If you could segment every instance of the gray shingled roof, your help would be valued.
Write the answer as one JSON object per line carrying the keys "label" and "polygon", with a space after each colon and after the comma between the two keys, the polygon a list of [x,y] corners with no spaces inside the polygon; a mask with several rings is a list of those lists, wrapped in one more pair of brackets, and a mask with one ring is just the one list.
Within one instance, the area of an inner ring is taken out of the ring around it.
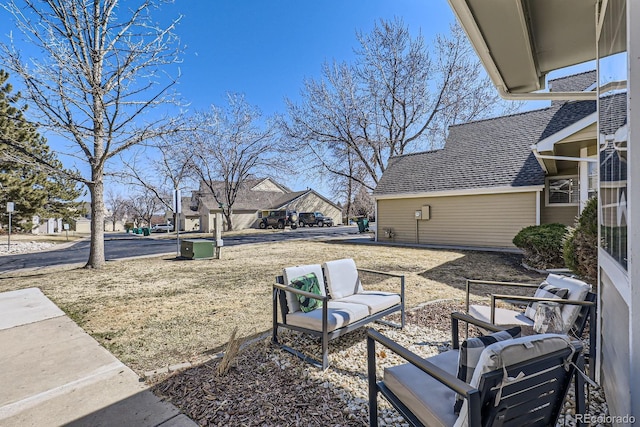
{"label": "gray shingled roof", "polygon": [[596,80],[596,70],[592,70],[581,73],[549,80],[549,89],[553,92],[570,92],[577,91],[575,92],[583,91],[592,86]]}
{"label": "gray shingled roof", "polygon": [[613,134],[621,127],[627,123],[627,93],[620,93],[602,98],[600,114],[600,132],[606,134]]}
{"label": "gray shingled roof", "polygon": [[[600,132],[607,134],[615,134],[616,131],[627,123],[627,100],[626,93],[620,93],[602,99],[600,117]],[[606,182],[627,181],[627,163],[626,156],[614,149],[611,142],[601,153],[600,178],[601,182]]]}
{"label": "gray shingled roof", "polygon": [[440,150],[398,156],[391,159],[374,192],[375,196],[410,193],[418,193],[499,187],[517,187],[543,185],[545,176],[530,147],[538,141],[583,118],[595,111],[595,101],[580,101],[554,105],[549,108],[458,125],[451,126],[445,147]]}
{"label": "gray shingled roof", "polygon": [[[234,206],[234,210],[258,210],[281,209],[297,198],[314,190],[307,190],[294,192],[282,185],[273,181],[275,185],[282,189],[282,191],[265,191],[252,189],[263,180],[261,179],[247,180],[241,187],[237,194]],[[200,199],[200,203],[204,205],[206,209],[211,210],[218,209],[218,204],[206,184],[201,183],[200,188],[203,195]],[[224,183],[220,181],[211,184],[217,191],[224,192]]]}

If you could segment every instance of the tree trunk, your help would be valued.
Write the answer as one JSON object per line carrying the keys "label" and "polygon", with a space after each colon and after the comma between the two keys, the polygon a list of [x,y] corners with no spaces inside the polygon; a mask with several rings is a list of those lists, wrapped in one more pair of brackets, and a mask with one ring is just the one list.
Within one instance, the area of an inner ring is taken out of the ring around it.
{"label": "tree trunk", "polygon": [[226,220],[227,224],[227,231],[232,231],[233,229],[233,225],[231,216],[232,216],[230,208],[229,210],[227,210],[223,209],[223,214]]}
{"label": "tree trunk", "polygon": [[91,237],[89,258],[85,268],[94,268],[98,269],[104,267],[105,263],[104,238],[104,191],[103,174],[102,170],[96,170],[97,168],[92,171],[93,183],[89,186],[91,197]]}
{"label": "tree trunk", "polygon": [[349,177],[348,180],[347,199],[346,210],[346,214],[347,220],[346,225],[350,225],[349,221],[350,217],[352,214],[352,208],[353,188],[352,190],[353,185],[353,181],[351,177]]}

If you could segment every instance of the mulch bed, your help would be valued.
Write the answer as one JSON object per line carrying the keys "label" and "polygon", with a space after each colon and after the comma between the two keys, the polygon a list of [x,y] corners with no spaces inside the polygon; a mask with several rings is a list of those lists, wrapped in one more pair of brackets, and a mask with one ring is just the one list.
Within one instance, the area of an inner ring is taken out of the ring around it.
{"label": "mulch bed", "polygon": [[[220,359],[215,359],[193,368],[179,372],[155,384],[152,389],[155,394],[171,402],[198,424],[207,426],[368,426],[366,335],[364,330],[358,330],[330,342],[329,346],[331,365],[327,371],[323,372],[272,345],[268,338],[252,342],[240,350],[227,374],[218,376],[217,369]],[[448,349],[450,337],[450,312],[464,310],[463,303],[443,301],[423,305],[407,312],[407,327],[403,330],[374,326],[395,341],[426,357]],[[310,336],[285,332],[281,338],[298,349],[316,355],[320,344]],[[407,424],[383,399],[379,399],[379,423],[388,426],[402,426]],[[592,391],[589,413],[600,414],[607,412],[606,403],[600,391]],[[377,349],[378,374],[383,366],[403,363],[383,350]],[[560,425],[573,425],[573,421],[563,418]],[[399,315],[393,315],[390,320],[399,322]],[[566,402],[567,408],[571,414],[571,402]]]}
{"label": "mulch bed", "polygon": [[[344,384],[333,384],[316,369],[270,344],[269,338],[248,345],[237,355],[232,368],[226,375],[218,376],[217,371],[218,359],[178,373],[153,386],[154,393],[176,405],[188,416],[202,426],[226,426],[230,425],[253,426],[360,426],[369,425],[365,399],[349,396],[346,400],[354,400],[360,404],[358,409],[350,408],[345,404],[345,394],[352,392]],[[407,324],[422,327],[429,331],[443,331],[447,333],[450,329],[450,312],[463,309],[462,304],[443,302],[420,307],[407,313]],[[356,331],[330,343],[330,355],[339,348],[350,345],[345,340],[363,342],[365,337],[364,331]],[[366,367],[357,378],[361,394],[366,396]],[[366,353],[362,358],[362,366],[366,365]],[[332,366],[328,369],[340,371],[339,367]],[[301,336],[303,342],[308,338]],[[354,381],[351,377],[346,383]]]}

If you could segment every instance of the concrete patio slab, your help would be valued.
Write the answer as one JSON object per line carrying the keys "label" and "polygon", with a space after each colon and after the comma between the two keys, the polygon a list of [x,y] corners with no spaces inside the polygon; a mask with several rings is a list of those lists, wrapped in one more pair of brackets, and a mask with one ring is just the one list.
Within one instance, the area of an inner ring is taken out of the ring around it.
{"label": "concrete patio slab", "polygon": [[194,422],[182,414],[172,405],[162,401],[152,393],[133,371],[119,361],[70,319],[37,288],[0,293],[0,384],[0,426],[38,426],[61,425],[86,426],[196,426]]}
{"label": "concrete patio slab", "polygon": [[29,289],[5,292],[0,294],[0,330],[43,320],[64,315],[64,313],[37,288],[27,288]]}

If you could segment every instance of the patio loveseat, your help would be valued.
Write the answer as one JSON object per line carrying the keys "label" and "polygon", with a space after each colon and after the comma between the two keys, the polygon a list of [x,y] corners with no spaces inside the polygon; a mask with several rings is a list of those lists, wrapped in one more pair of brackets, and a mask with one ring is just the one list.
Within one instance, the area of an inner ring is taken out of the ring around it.
{"label": "patio loveseat", "polygon": [[[328,345],[329,341],[372,322],[377,321],[401,328],[404,327],[405,318],[404,309],[404,275],[357,268],[353,259],[341,259],[318,264],[305,265],[285,268],[281,276],[276,277],[276,282],[273,286],[273,321],[272,342],[287,351],[323,369],[328,369]],[[285,328],[313,335],[321,339],[323,361],[319,362],[292,348],[278,343],[278,328]],[[362,272],[399,280],[399,293],[364,289],[361,279]],[[399,325],[381,320],[384,316],[400,311],[401,321]]]}

